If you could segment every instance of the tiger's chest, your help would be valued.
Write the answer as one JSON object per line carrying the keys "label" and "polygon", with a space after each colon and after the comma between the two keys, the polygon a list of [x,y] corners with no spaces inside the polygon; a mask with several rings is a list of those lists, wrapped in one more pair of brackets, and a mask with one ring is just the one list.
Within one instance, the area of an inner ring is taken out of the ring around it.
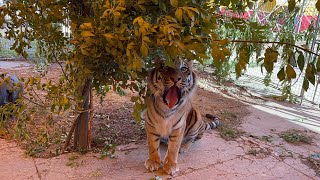
{"label": "tiger's chest", "polygon": [[172,112],[167,112],[156,104],[149,104],[147,108],[146,121],[147,121],[146,125],[148,129],[158,134],[162,137],[169,137],[173,130],[181,128],[185,128],[186,124],[186,120],[190,111],[189,104],[191,104],[187,102],[182,104],[181,105],[181,106],[176,109]]}

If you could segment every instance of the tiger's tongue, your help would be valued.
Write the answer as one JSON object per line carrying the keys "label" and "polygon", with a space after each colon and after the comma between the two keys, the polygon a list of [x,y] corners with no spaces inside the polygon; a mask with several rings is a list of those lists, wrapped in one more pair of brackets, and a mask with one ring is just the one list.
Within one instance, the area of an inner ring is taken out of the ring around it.
{"label": "tiger's tongue", "polygon": [[173,85],[175,86],[170,87],[166,96],[165,99],[167,103],[169,108],[171,109],[178,101],[178,93],[177,95],[178,90],[179,90],[177,86]]}

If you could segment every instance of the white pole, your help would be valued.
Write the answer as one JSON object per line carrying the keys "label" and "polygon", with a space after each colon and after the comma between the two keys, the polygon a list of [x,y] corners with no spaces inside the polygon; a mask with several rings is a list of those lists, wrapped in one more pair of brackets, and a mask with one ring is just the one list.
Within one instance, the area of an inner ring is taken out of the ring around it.
{"label": "white pole", "polygon": [[300,17],[298,23],[297,33],[301,32],[300,31],[302,20],[302,19],[304,12],[304,8],[306,1],[307,0],[303,0],[302,5],[300,11],[300,16],[299,14]]}

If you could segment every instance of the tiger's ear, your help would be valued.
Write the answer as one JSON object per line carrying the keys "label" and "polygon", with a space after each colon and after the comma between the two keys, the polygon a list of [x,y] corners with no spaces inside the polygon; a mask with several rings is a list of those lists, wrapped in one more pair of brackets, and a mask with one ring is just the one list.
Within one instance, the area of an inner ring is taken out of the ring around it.
{"label": "tiger's ear", "polygon": [[192,70],[193,62],[193,60],[188,60],[186,61],[189,69]]}
{"label": "tiger's ear", "polygon": [[154,60],[154,64],[156,68],[157,67],[161,66],[164,62],[159,56],[156,56]]}

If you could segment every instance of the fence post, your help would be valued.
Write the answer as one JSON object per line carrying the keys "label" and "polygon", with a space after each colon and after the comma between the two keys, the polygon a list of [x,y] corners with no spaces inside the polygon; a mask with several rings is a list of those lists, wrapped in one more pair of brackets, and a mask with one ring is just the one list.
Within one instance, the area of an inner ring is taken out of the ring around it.
{"label": "fence post", "polygon": [[306,0],[303,0],[302,5],[300,11],[300,15],[298,23],[297,33],[301,32],[300,31],[302,20],[302,19],[304,12],[304,8]]}

